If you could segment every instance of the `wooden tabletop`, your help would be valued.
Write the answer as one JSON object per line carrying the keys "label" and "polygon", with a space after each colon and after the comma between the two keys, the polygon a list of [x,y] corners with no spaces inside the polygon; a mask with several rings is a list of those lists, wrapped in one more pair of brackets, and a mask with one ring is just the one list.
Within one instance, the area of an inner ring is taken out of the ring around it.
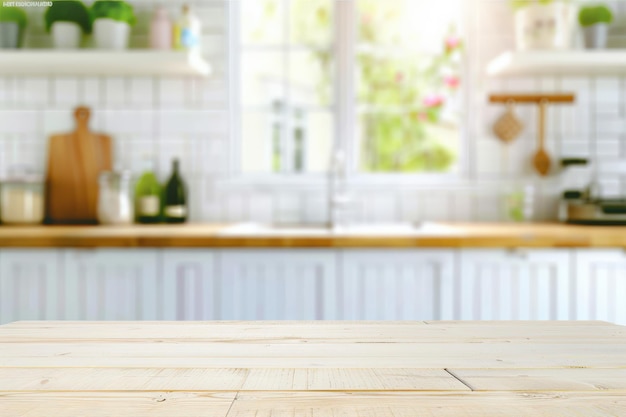
{"label": "wooden tabletop", "polygon": [[28,227],[0,226],[0,247],[13,248],[44,248],[65,247],[88,248],[106,247],[209,248],[412,248],[420,247],[441,248],[483,248],[487,247],[508,248],[526,247],[531,248],[626,248],[626,227],[612,226],[577,226],[558,224],[437,223],[427,223],[412,231],[397,227],[372,226],[340,231],[334,231],[311,227],[267,229],[234,225],[205,224],[109,226],[32,226]]}
{"label": "wooden tabletop", "polygon": [[260,417],[264,416],[455,417],[626,417],[626,327],[599,322],[127,322],[21,322],[0,326],[0,417],[88,417],[92,416],[139,417]]}

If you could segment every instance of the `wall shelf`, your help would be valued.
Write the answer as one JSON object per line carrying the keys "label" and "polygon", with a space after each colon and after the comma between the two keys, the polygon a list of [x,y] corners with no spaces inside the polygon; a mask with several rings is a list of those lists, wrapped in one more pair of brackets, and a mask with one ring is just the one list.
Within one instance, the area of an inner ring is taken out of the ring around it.
{"label": "wall shelf", "polygon": [[551,75],[576,76],[611,76],[626,75],[626,50],[602,50],[598,51],[582,50],[572,50],[570,51],[539,51],[507,52],[500,55],[490,62],[487,69],[487,74],[491,76],[547,76]]}
{"label": "wall shelf", "polygon": [[173,51],[137,50],[115,51],[85,50],[27,50],[0,50],[0,75],[29,76],[197,76],[208,76],[211,72],[211,68],[208,62],[199,55],[187,52]]}

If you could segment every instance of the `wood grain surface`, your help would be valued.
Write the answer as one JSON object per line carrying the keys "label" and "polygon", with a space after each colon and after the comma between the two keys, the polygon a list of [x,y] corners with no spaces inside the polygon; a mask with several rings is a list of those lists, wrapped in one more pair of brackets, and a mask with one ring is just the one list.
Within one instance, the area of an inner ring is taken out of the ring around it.
{"label": "wood grain surface", "polygon": [[0,416],[15,417],[125,416],[142,417],[353,416],[521,417],[626,416],[626,327],[600,322],[19,322],[0,326]]}
{"label": "wood grain surface", "polygon": [[110,137],[102,134],[93,133],[89,129],[90,110],[86,107],[78,107],[75,112],[76,131],[65,134],[51,135],[48,148],[48,158],[46,188],[46,216],[48,221],[52,223],[69,224],[92,224],[97,222],[98,180],[100,172],[112,170],[112,146]]}
{"label": "wood grain surface", "polygon": [[0,226],[0,247],[30,248],[69,247],[86,248],[109,247],[250,248],[415,248],[423,247],[444,248],[626,248],[626,227],[616,226],[580,226],[557,224],[484,224],[442,223],[411,234],[379,234],[374,235],[343,233],[339,234],[328,231],[298,234],[229,234],[229,225],[209,224],[162,225],[140,225],[115,227],[99,226],[46,226],[24,227]]}

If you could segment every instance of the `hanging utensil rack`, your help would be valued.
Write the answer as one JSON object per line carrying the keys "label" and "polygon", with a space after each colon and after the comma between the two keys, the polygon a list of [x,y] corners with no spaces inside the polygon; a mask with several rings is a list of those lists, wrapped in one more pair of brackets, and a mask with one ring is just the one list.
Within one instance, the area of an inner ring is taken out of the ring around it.
{"label": "hanging utensil rack", "polygon": [[537,105],[539,109],[538,128],[538,151],[535,157],[534,162],[535,167],[541,176],[547,176],[549,172],[551,163],[550,159],[544,148],[545,140],[546,110],[548,105],[553,104],[570,104],[575,102],[575,95],[571,93],[537,94],[514,94],[509,93],[505,94],[492,94],[488,97],[490,103],[508,104],[512,103],[517,104],[532,104]]}

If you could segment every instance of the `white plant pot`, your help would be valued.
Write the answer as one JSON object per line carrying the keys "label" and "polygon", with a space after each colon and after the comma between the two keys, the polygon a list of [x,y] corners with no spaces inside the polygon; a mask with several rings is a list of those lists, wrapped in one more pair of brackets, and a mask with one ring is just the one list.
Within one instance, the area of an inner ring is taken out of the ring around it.
{"label": "white plant pot", "polygon": [[96,49],[107,49],[120,50],[127,49],[129,43],[130,31],[130,25],[126,23],[106,18],[100,18],[95,20],[93,29],[95,45]]}
{"label": "white plant pot", "polygon": [[584,28],[583,31],[585,40],[585,44],[586,48],[591,49],[602,49],[606,48],[608,39],[609,25],[607,24],[600,23]]}
{"label": "white plant pot", "polygon": [[79,48],[82,37],[82,29],[77,23],[67,22],[54,22],[51,29],[54,49],[75,49]]}
{"label": "white plant pot", "polygon": [[516,45],[518,50],[551,49],[572,49],[576,25],[576,16],[577,6],[563,2],[555,2],[546,5],[538,4],[533,4],[525,7],[517,11],[515,15]]}

